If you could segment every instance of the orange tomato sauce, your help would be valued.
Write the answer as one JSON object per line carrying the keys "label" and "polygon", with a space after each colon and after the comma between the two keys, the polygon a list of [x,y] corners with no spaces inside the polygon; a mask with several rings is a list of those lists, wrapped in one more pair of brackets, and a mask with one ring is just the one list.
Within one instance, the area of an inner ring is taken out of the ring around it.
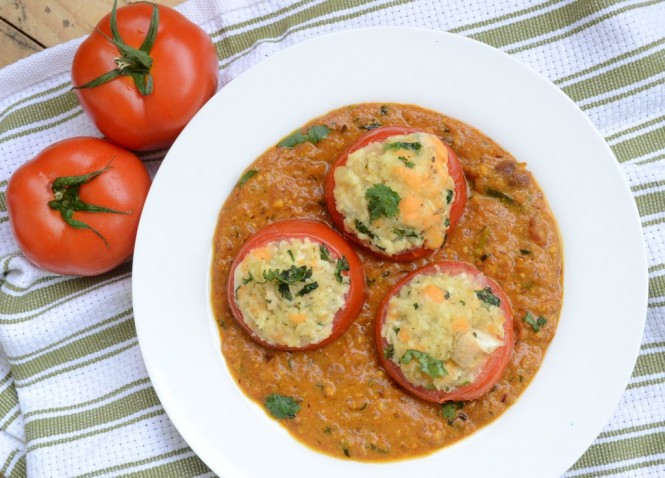
{"label": "orange tomato sauce", "polygon": [[[294,437],[314,449],[340,458],[364,461],[389,461],[428,454],[465,437],[498,417],[515,402],[536,373],[555,332],[562,304],[563,282],[562,245],[554,219],[543,193],[529,171],[496,143],[472,127],[442,114],[411,105],[373,103],[346,106],[313,120],[302,128],[326,124],[332,132],[317,144],[303,143],[291,148],[271,147],[248,168],[259,172],[233,190],[220,212],[215,236],[212,273],[213,291],[212,301],[222,340],[222,351],[231,372],[242,391],[260,404],[272,393],[296,398],[301,407],[295,418],[279,420]],[[465,213],[443,247],[428,257],[407,263],[392,263],[359,251],[369,285],[363,310],[349,329],[337,340],[319,350],[304,352],[279,352],[255,344],[233,319],[225,295],[230,263],[244,241],[263,226],[286,218],[313,218],[332,224],[324,201],[324,178],[332,163],[367,130],[382,125],[410,126],[433,133],[449,144],[459,156],[471,192]],[[516,343],[510,364],[499,384],[478,400],[443,406],[419,400],[397,385],[380,367],[373,337],[375,312],[386,291],[408,272],[436,260],[458,260],[470,262],[499,283],[512,302]],[[537,332],[523,319],[528,312],[547,321]]]}

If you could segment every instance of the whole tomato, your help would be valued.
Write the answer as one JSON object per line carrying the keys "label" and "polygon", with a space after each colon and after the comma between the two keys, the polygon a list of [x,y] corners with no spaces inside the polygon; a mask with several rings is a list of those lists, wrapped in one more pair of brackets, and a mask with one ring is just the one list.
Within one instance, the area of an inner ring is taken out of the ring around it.
{"label": "whole tomato", "polygon": [[72,67],[72,80],[79,102],[100,131],[113,142],[132,150],[154,150],[169,146],[193,116],[215,92],[218,80],[218,56],[214,45],[206,33],[175,10],[164,6],[141,2],[116,9],[115,2],[112,12],[101,20],[91,34],[76,51]]}
{"label": "whole tomato", "polygon": [[112,269],[132,255],[140,216],[151,182],[150,177],[143,163],[131,152],[98,138],[78,137],[64,140],[50,146],[15,171],[9,181],[6,192],[7,206],[11,229],[16,241],[28,260],[39,267],[56,273],[88,276],[100,274]]}

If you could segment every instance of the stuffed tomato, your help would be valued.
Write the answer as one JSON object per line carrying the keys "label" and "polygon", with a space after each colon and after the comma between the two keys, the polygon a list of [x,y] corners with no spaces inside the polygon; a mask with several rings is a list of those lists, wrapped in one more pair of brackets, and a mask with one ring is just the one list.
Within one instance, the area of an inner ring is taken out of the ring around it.
{"label": "stuffed tomato", "polygon": [[400,385],[422,399],[440,403],[451,400],[474,400],[489,391],[501,378],[510,360],[514,344],[513,315],[509,300],[498,284],[467,263],[452,261],[432,263],[408,274],[387,293],[379,307],[375,324],[375,338],[381,363],[390,376]]}
{"label": "stuffed tomato", "polygon": [[467,200],[467,186],[458,157],[450,147],[435,135],[417,129],[393,126],[385,126],[373,130],[362,136],[340,156],[327,175],[325,188],[327,207],[336,226],[351,240],[378,256],[395,261],[409,261],[425,256],[440,248],[461,217]]}
{"label": "stuffed tomato", "polygon": [[363,306],[365,293],[365,276],[359,257],[346,241],[326,224],[315,220],[293,219],[274,223],[260,230],[242,245],[231,266],[227,289],[228,300],[233,315],[241,327],[257,342],[267,347],[283,350],[310,350],[322,347],[339,337],[351,324]]}

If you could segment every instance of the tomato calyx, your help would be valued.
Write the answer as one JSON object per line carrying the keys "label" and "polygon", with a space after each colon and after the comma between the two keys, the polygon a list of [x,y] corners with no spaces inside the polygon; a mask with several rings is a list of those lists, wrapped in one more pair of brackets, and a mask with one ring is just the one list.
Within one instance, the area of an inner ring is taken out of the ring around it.
{"label": "tomato calyx", "polygon": [[97,32],[118,48],[121,55],[114,60],[118,67],[82,85],[74,88],[80,89],[96,87],[122,76],[130,76],[133,80],[140,93],[144,96],[149,95],[153,89],[153,81],[150,72],[153,60],[149,55],[156,38],[159,21],[159,7],[155,4],[151,4],[153,8],[149,26],[145,39],[138,49],[127,45],[120,36],[117,24],[117,0],[114,0],[110,18],[110,26],[113,38],[107,36],[97,28]]}
{"label": "tomato calyx", "polygon": [[70,226],[79,229],[87,229],[91,231],[104,241],[105,245],[109,247],[108,242],[101,233],[89,225],[72,217],[74,213],[79,211],[99,213],[131,214],[131,211],[121,211],[105,207],[87,203],[81,200],[79,196],[79,192],[82,185],[87,183],[103,173],[111,169],[110,163],[102,169],[84,175],[59,177],[54,180],[52,185],[52,189],[55,199],[48,202],[48,206],[52,209],[60,212],[62,219]]}

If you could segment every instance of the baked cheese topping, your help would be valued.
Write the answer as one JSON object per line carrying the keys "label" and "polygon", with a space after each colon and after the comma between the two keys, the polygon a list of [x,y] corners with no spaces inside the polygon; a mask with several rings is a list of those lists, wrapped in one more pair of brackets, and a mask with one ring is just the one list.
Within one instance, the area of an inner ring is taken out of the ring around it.
{"label": "baked cheese topping", "polygon": [[264,246],[252,249],[239,264],[234,272],[235,300],[245,322],[258,337],[271,344],[301,347],[322,341],[332,333],[334,319],[337,313],[344,305],[349,288],[349,278],[341,272],[349,269],[345,258],[336,257],[324,245],[306,238],[273,241]]}
{"label": "baked cheese topping", "polygon": [[337,209],[343,217],[346,229],[353,232],[373,249],[391,255],[423,246],[430,249],[437,249],[443,245],[449,225],[450,208],[454,198],[454,182],[448,171],[448,151],[439,138],[431,134],[418,132],[406,135],[391,136],[382,142],[374,142],[350,154],[345,165],[336,168],[334,175],[335,185],[333,192]]}
{"label": "baked cheese topping", "polygon": [[448,392],[474,381],[490,354],[503,345],[505,314],[499,306],[501,300],[477,282],[478,278],[468,274],[450,275],[441,272],[433,275],[422,274],[416,276],[399,290],[397,294],[389,300],[385,320],[380,332],[388,345],[384,355],[398,365],[406,378],[415,385]]}

